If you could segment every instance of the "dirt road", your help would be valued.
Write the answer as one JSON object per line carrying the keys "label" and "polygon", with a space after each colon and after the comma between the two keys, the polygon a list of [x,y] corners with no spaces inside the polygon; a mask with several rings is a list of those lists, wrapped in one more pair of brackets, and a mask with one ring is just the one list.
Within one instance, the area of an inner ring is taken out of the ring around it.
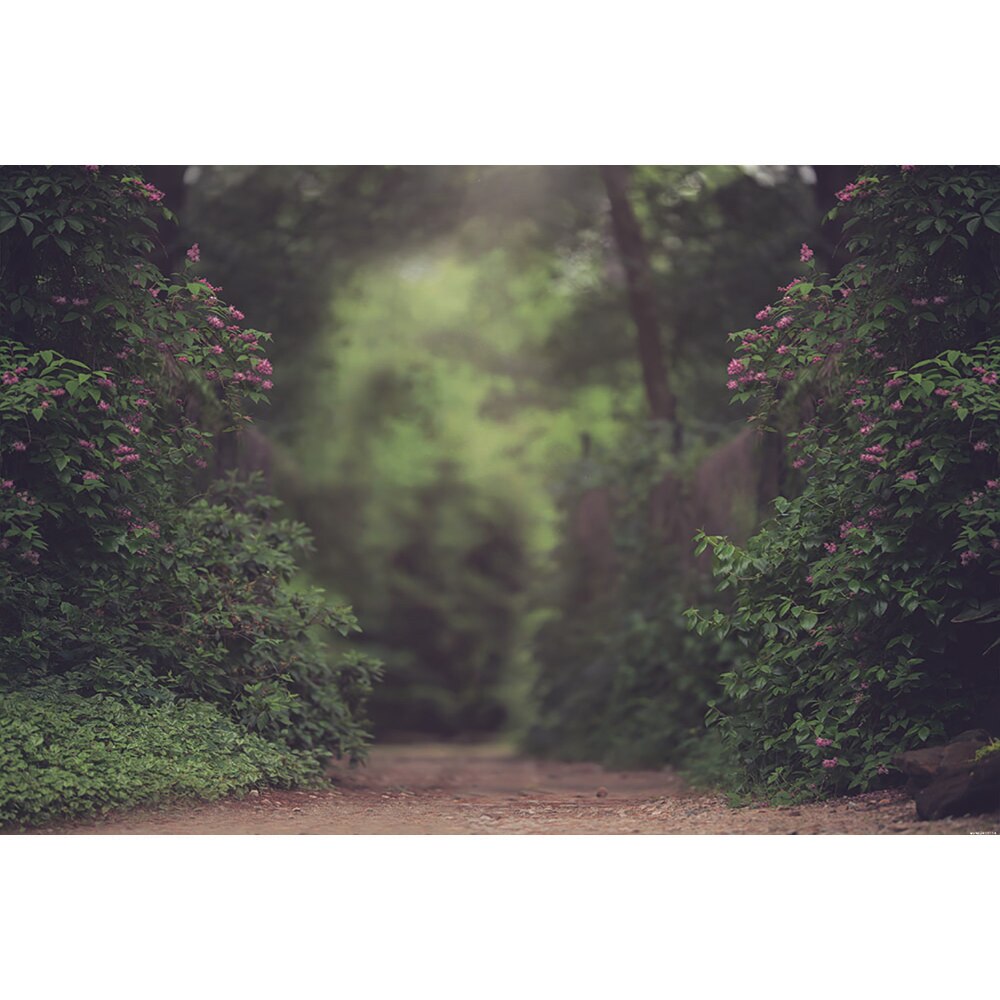
{"label": "dirt road", "polygon": [[90,822],[47,828],[44,833],[130,834],[888,834],[995,833],[1000,832],[1000,813],[931,822],[918,821],[912,801],[901,792],[871,793],[834,802],[788,808],[758,807],[731,810],[723,797],[692,791],[670,770],[609,772],[596,765],[543,762],[519,758],[503,747],[426,744],[376,747],[367,768],[336,767],[334,787],[316,792],[262,792],[237,800],[139,810]]}

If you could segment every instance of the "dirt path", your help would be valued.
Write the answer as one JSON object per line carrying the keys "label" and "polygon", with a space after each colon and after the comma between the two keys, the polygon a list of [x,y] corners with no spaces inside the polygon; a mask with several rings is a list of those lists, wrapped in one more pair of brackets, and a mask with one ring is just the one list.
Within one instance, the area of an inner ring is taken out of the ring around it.
{"label": "dirt path", "polygon": [[543,762],[519,758],[501,746],[422,745],[377,747],[366,769],[336,768],[336,787],[318,792],[263,792],[238,800],[140,810],[89,822],[47,828],[44,833],[157,834],[770,834],[995,833],[1000,831],[1000,813],[931,822],[918,821],[912,801],[900,792],[873,793],[827,803],[788,808],[729,808],[723,797],[691,791],[671,770],[608,772],[596,765]]}

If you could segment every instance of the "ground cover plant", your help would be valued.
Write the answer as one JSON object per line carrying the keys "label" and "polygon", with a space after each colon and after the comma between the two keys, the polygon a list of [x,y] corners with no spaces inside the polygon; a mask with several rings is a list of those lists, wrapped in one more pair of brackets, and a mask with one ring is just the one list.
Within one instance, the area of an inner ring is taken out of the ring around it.
{"label": "ground cover plant", "polygon": [[742,548],[721,537],[702,536],[700,545],[713,549],[721,584],[735,599],[732,612],[690,616],[700,635],[712,629],[742,639],[747,653],[722,679],[725,700],[709,713],[735,758],[743,791],[798,798],[869,789],[895,780],[892,755],[976,726],[999,729],[998,668],[1000,565],[1000,336],[996,330],[1000,297],[1000,171],[996,168],[906,167],[870,170],[837,194],[853,259],[833,278],[817,272],[810,247],[801,247],[802,275],[778,290],[781,298],[757,313],[758,327],[734,335],[737,351],[728,368],[734,400],[756,400],[758,424],[785,432],[801,478],[794,495],[776,503],[776,516]]}
{"label": "ground cover plant", "polygon": [[[293,782],[317,775],[325,755],[363,758],[367,739],[364,705],[380,666],[356,653],[334,655],[323,636],[359,631],[351,610],[293,586],[298,558],[310,543],[303,527],[276,517],[275,505],[251,485],[211,482],[217,441],[237,432],[272,387],[267,334],[243,326],[243,317],[198,270],[199,247],[187,251],[184,273],[167,278],[149,262],[160,218],[170,218],[159,191],[132,171],[93,167],[5,167],[0,173],[0,558],[0,682],[4,767],[0,781],[0,819],[22,822],[149,799],[180,790],[214,795],[266,781]],[[200,763],[187,775],[166,766],[159,780],[136,779],[150,769],[140,764],[173,730]],[[85,752],[78,733],[84,730],[102,745]]]}

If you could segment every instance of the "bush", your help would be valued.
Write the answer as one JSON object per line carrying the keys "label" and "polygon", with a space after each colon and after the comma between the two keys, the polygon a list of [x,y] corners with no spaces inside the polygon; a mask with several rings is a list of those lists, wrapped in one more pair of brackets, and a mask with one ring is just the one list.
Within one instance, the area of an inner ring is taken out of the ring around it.
{"label": "bush", "polygon": [[1000,292],[1000,169],[943,167],[882,170],[865,175],[837,196],[854,213],[847,225],[853,259],[835,279],[809,273],[785,287],[780,301],[757,314],[762,326],[734,335],[740,347],[728,370],[735,399],[758,398],[760,421],[788,429],[802,478],[799,496],[779,502],[776,516],[742,550],[721,537],[701,539],[713,548],[721,582],[736,598],[732,614],[691,615],[703,635],[712,625],[743,640],[747,656],[723,680],[730,707],[718,706],[713,716],[744,771],[743,788],[805,796],[868,789],[893,780],[892,755],[974,725],[999,725],[997,657],[988,655],[1000,640],[997,577],[1000,573],[1000,473],[997,444],[1000,427],[1000,342],[996,330]]}
{"label": "bush", "polygon": [[706,743],[705,715],[709,699],[716,695],[719,674],[730,664],[737,645],[731,641],[700,640],[687,629],[683,611],[693,601],[712,602],[710,584],[677,542],[664,537],[652,522],[650,496],[666,475],[676,486],[669,503],[676,509],[684,505],[682,482],[688,481],[701,453],[692,447],[684,459],[673,458],[665,444],[661,427],[634,428],[609,455],[586,461],[581,486],[569,491],[569,518],[579,508],[581,494],[596,488],[610,491],[611,511],[610,559],[602,569],[574,537],[561,553],[556,616],[541,629],[538,640],[537,720],[527,739],[528,749],[569,759],[597,760],[614,767],[661,766],[665,763],[714,774],[720,754]]}
{"label": "bush", "polygon": [[308,781],[313,774],[298,756],[240,728],[211,705],[191,701],[142,706],[116,696],[86,696],[49,689],[0,694],[0,823],[30,826],[61,818],[93,814],[146,802],[185,797],[211,799],[259,785],[289,785]]}
{"label": "bush", "polygon": [[[209,485],[208,470],[213,434],[223,439],[251,419],[245,409],[266,399],[272,367],[262,353],[269,335],[241,327],[242,313],[219,298],[220,289],[189,273],[165,279],[145,258],[152,248],[161,193],[133,174],[87,168],[6,168],[0,171],[0,313],[9,335],[0,344],[0,652],[2,688],[16,693],[60,677],[64,690],[113,698],[133,689],[139,677],[149,697],[179,696],[213,703],[240,726],[275,742],[278,752],[298,751],[313,770],[324,753],[363,757],[367,735],[362,707],[379,667],[354,653],[334,665],[316,630],[346,634],[359,630],[349,607],[327,607],[318,595],[294,590],[295,556],[309,544],[303,527],[273,518],[274,502],[234,483]],[[188,252],[187,273],[199,259],[196,246]]]}

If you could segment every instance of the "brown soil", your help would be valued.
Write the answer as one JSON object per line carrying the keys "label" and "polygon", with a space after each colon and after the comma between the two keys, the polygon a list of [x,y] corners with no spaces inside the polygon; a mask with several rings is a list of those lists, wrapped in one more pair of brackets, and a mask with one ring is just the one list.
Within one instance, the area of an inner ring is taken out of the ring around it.
{"label": "brown soil", "polygon": [[782,808],[761,805],[733,810],[720,795],[693,791],[671,770],[609,772],[597,765],[544,762],[518,757],[501,746],[422,745],[378,746],[366,768],[336,767],[332,773],[335,783],[328,791],[266,792],[209,804],[175,805],[108,816],[104,819],[46,828],[44,833],[155,834],[883,834],[1000,833],[1000,813],[927,822],[918,820],[912,800],[899,791],[871,793],[824,803]]}

